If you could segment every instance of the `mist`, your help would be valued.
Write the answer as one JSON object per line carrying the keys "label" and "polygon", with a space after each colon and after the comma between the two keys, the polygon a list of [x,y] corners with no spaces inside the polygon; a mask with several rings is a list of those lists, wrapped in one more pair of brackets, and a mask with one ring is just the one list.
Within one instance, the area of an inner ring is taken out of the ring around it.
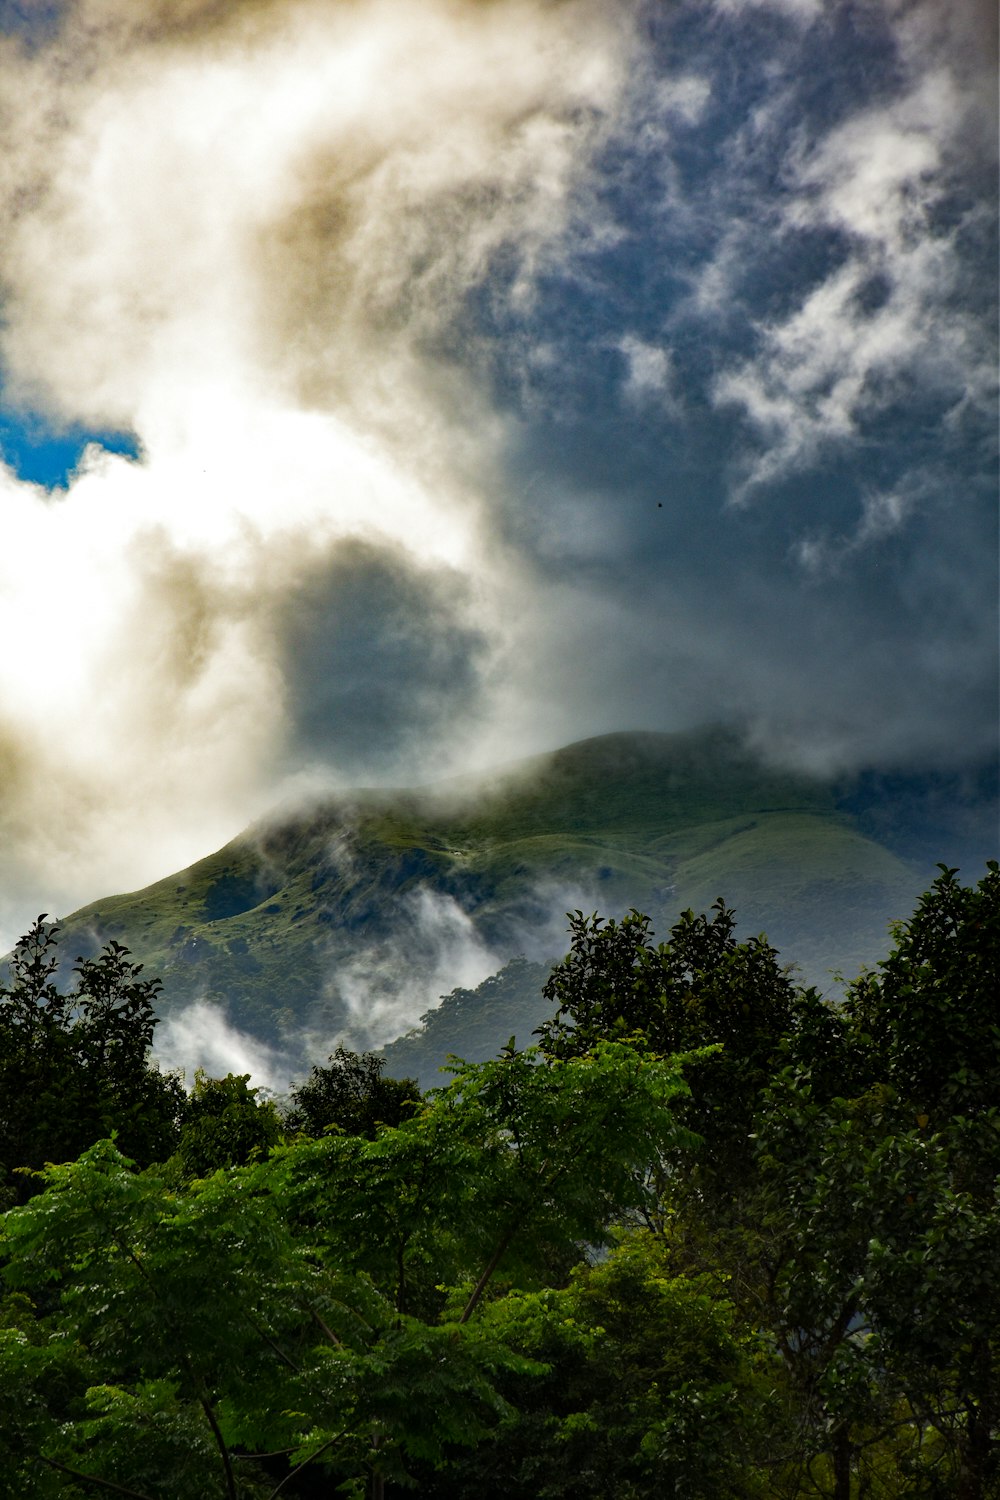
{"label": "mist", "polygon": [[178,1072],[189,1091],[193,1087],[197,1073],[202,1070],[209,1078],[249,1075],[250,1086],[264,1089],[277,1096],[285,1096],[293,1079],[302,1077],[314,1059],[308,1059],[304,1051],[288,1051],[274,1047],[233,1025],[219,1007],[203,1000],[171,1011],[159,1020],[153,1039],[152,1060],[165,1072]]}

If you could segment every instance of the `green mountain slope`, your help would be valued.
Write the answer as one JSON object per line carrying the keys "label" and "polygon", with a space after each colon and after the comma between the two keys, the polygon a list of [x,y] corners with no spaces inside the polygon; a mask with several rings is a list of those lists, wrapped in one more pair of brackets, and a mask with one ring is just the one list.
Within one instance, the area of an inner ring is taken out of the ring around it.
{"label": "green mountain slope", "polygon": [[114,936],[163,979],[165,1012],[199,999],[225,1007],[235,1025],[283,1046],[306,1038],[311,1054],[322,1055],[340,1035],[355,1045],[380,1044],[407,1030],[446,990],[471,986],[519,954],[534,962],[551,960],[565,949],[565,911],[579,907],[614,915],[638,905],[662,933],[684,907],[706,908],[720,894],[737,909],[743,931],[763,931],[813,981],[828,986],[832,969],[852,973],[885,952],[888,920],[906,915],[932,872],[931,863],[902,857],[868,835],[833,784],[767,768],[724,730],[677,735],[619,734],[592,739],[500,770],[487,778],[464,779],[415,790],[358,790],[260,823],[208,858],[141,891],[99,900],[64,921],[65,951],[87,953]]}
{"label": "green mountain slope", "polygon": [[517,957],[473,989],[456,988],[422,1016],[420,1023],[381,1049],[387,1077],[415,1079],[424,1090],[447,1081],[448,1058],[459,1057],[468,1062],[483,1062],[497,1056],[512,1037],[522,1049],[537,1040],[532,1034],[553,1009],[541,994],[549,972],[549,966]]}

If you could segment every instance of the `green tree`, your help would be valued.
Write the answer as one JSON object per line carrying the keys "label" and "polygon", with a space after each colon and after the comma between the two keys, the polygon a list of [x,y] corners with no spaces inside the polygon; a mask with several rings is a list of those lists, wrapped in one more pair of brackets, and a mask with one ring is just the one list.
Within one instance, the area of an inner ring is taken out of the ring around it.
{"label": "green tree", "polygon": [[577,913],[571,920],[572,949],[554,969],[544,991],[558,1010],[540,1030],[541,1047],[555,1057],[584,1054],[602,1039],[626,1040],[641,1051],[661,1056],[692,1053],[684,1069],[691,1096],[678,1104],[678,1119],[700,1138],[700,1148],[670,1154],[654,1167],[660,1194],[669,1197],[675,1219],[681,1195],[693,1206],[686,1220],[693,1264],[701,1253],[696,1244],[709,1233],[705,1264],[713,1264],[720,1251],[711,1236],[725,1233],[741,1238],[755,1184],[754,1127],[761,1095],[779,1065],[786,1037],[801,1029],[815,1037],[825,1024],[825,1007],[814,991],[799,991],[764,936],[738,941],[734,914],[720,898],[708,915],[684,911],[663,944],[653,944],[649,918],[633,911],[619,923]]}
{"label": "green tree", "polygon": [[[199,1172],[224,1157],[225,1169],[195,1180],[174,1170],[140,1172],[108,1141],[47,1172],[45,1191],[4,1217],[0,1319],[0,1472],[25,1500],[122,1492],[142,1500],[304,1500],[308,1475],[323,1474],[344,1494],[377,1498],[415,1484],[435,1500],[681,1493],[706,1500],[766,1495],[773,1500],[989,1500],[999,1489],[994,1358],[1000,1326],[1000,1127],[997,1011],[1000,875],[995,864],[975,889],[944,870],[877,970],[852,984],[842,1007],[796,991],[763,938],[739,945],[724,904],[709,918],[686,915],[658,949],[638,913],[619,925],[578,917],[573,952],[552,978],[560,1012],[543,1032],[543,1047],[456,1069],[452,1082],[379,1124],[379,1112],[273,1149],[248,1079],[201,1080],[190,1147],[206,1147]],[[10,1054],[101,1074],[117,1056],[126,1072],[136,1018],[112,999],[140,977],[121,952],[110,954],[107,992],[87,977],[93,1020],[56,989],[45,933],[23,947],[6,996]],[[381,1072],[348,1055],[345,1072],[378,1084]]]}
{"label": "green tree", "polygon": [[692,1138],[677,1126],[673,1107],[687,1093],[676,1061],[650,1061],[623,1044],[606,1043],[580,1058],[546,1059],[538,1052],[507,1049],[499,1060],[459,1067],[449,1086],[431,1092],[420,1111],[371,1139],[334,1133],[277,1155],[269,1170],[280,1172],[285,1161],[296,1185],[290,1208],[338,1263],[365,1270],[400,1308],[429,1315],[440,1306],[439,1284],[467,1281],[466,1322],[497,1275],[530,1285],[544,1284],[548,1275],[568,1272],[581,1243],[603,1243],[612,1219],[649,1203],[650,1191],[641,1170],[651,1153]]}
{"label": "green tree", "polygon": [[909,921],[894,928],[895,945],[882,965],[853,984],[840,1008],[794,988],[763,939],[737,944],[730,913],[720,901],[712,918],[685,915],[659,949],[650,943],[648,920],[634,912],[619,925],[576,915],[573,950],[551,978],[548,993],[561,1009],[542,1032],[543,1046],[561,1056],[583,1051],[604,1035],[619,1037],[649,1054],[714,1043],[717,1050],[688,1064],[691,1098],[677,1113],[702,1139],[693,1152],[682,1141],[660,1162],[660,1213],[649,1220],[664,1236],[676,1271],[721,1274],[749,1329],[766,1328],[785,1365],[782,1386],[788,1410],[784,1461],[771,1470],[772,1493],[793,1498],[811,1487],[838,1500],[894,1495],[981,1500],[999,1484],[995,1348],[1000,1330],[1000,1218],[996,1189],[1000,1170],[1000,1017],[1000,876],[994,862],[978,886],[964,889],[946,868]]}
{"label": "green tree", "polygon": [[[74,1478],[85,1487],[165,1500],[240,1500],[296,1491],[292,1475],[320,1463],[360,1494],[365,1474],[402,1472],[402,1453],[435,1459],[443,1443],[481,1435],[493,1399],[490,1371],[507,1357],[478,1336],[400,1316],[368,1276],[325,1261],[285,1213],[282,1175],[236,1168],[173,1191],[153,1173],[137,1174],[110,1142],[92,1147],[78,1162],[48,1169],[48,1190],[7,1217],[4,1251],[6,1284],[37,1297],[42,1311],[34,1333],[18,1326],[0,1333],[0,1388],[18,1390],[27,1413],[5,1477],[18,1495],[46,1494],[51,1474]],[[278,1459],[278,1480],[268,1479],[268,1453]]]}
{"label": "green tree", "polygon": [[1000,865],[990,860],[983,880],[966,888],[946,865],[909,920],[894,927],[895,946],[875,972],[860,979],[850,988],[845,1009],[870,1073],[896,1099],[911,1184],[898,1219],[882,1214],[875,1221],[869,1270],[869,1304],[881,1358],[889,1360],[910,1400],[955,1457],[954,1493],[963,1500],[977,1500],[1000,1482],[999,1406],[996,1351],[1000,1334],[1000,876]]}
{"label": "green tree", "polygon": [[206,1176],[220,1167],[244,1165],[272,1149],[283,1137],[282,1123],[272,1099],[261,1098],[262,1089],[249,1087],[250,1074],[211,1078],[199,1070],[185,1108],[179,1143],[173,1160],[187,1176]]}
{"label": "green tree", "polygon": [[292,1089],[286,1119],[287,1127],[316,1137],[333,1125],[347,1134],[374,1138],[379,1125],[397,1126],[420,1101],[421,1095],[415,1080],[382,1077],[386,1060],[370,1052],[358,1054],[340,1045],[329,1058],[329,1066],[313,1068],[308,1080]]}
{"label": "green tree", "polygon": [[1000,1075],[1000,876],[994,862],[979,885],[963,889],[946,867],[910,920],[894,926],[895,945],[885,961],[851,985],[841,1013],[827,1029],[821,1057],[807,1033],[788,1037],[783,1068],[765,1095],[757,1126],[760,1261],[766,1268],[762,1311],[785,1358],[806,1421],[803,1457],[825,1455],[831,1495],[847,1500],[861,1487],[868,1493],[982,1500],[999,1482],[995,1350],[1000,1331],[1000,1111],[996,1080]]}
{"label": "green tree", "polygon": [[670,1106],[684,1089],[676,1065],[644,1061],[630,1048],[607,1044],[590,1056],[551,1062],[521,1054],[463,1070],[410,1118],[369,1138],[335,1133],[290,1144],[261,1161],[177,1186],[154,1172],[138,1174],[109,1141],[94,1146],[76,1163],[48,1168],[46,1191],[5,1217],[3,1276],[8,1289],[35,1297],[39,1316],[33,1332],[12,1325],[0,1337],[0,1384],[24,1391],[28,1413],[8,1472],[20,1495],[45,1495],[53,1474],[89,1489],[124,1489],[143,1500],[292,1495],[306,1470],[326,1469],[347,1494],[381,1496],[389,1483],[405,1483],[411,1466],[443,1464],[457,1447],[479,1443],[506,1408],[498,1381],[533,1364],[484,1317],[488,1307],[515,1288],[542,1287],[555,1259],[568,1268],[586,1243],[607,1237],[609,1218],[634,1208],[643,1190],[636,1168],[650,1147],[664,1147],[678,1135]]}
{"label": "green tree", "polygon": [[482,1321],[535,1363],[530,1374],[511,1371],[500,1382],[509,1406],[493,1434],[466,1454],[455,1454],[443,1473],[421,1476],[421,1493],[446,1500],[605,1500],[642,1500],[678,1493],[696,1500],[767,1494],[767,1477],[761,1458],[772,1425],[770,1388],[773,1372],[758,1339],[740,1330],[738,1313],[709,1280],[672,1276],[662,1238],[641,1230],[623,1234],[607,1259],[577,1265],[565,1287],[513,1293],[485,1307]]}
{"label": "green tree", "polygon": [[933,1125],[955,1117],[979,1118],[997,1106],[1000,1052],[1000,865],[990,860],[985,877],[974,887],[961,886],[955,869],[939,866],[942,873],[920,900],[911,919],[893,925],[894,947],[885,960],[850,986],[844,1007],[872,1077],[888,1084]]}
{"label": "green tree", "polygon": [[58,987],[57,929],[40,917],[11,954],[7,979],[0,987],[0,1161],[8,1202],[23,1199],[33,1191],[30,1177],[9,1175],[19,1168],[38,1168],[47,1161],[72,1159],[96,1140],[116,1131],[124,1149],[144,1164],[169,1156],[176,1142],[185,1097],[178,1078],[162,1074],[149,1060],[149,1049],[156,1022],[154,1008],[161,982],[144,976],[122,945],[111,941],[97,958],[76,960],[75,982],[67,991]]}

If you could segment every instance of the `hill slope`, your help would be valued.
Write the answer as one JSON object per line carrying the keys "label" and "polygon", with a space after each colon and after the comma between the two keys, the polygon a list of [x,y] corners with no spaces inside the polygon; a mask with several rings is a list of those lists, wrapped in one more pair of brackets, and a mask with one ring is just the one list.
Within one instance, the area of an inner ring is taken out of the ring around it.
{"label": "hill slope", "polygon": [[613,916],[638,905],[662,933],[687,905],[703,910],[720,894],[737,910],[743,932],[764,931],[809,980],[828,986],[831,970],[850,973],[883,955],[889,919],[906,915],[931,876],[933,860],[902,856],[865,832],[863,815],[834,784],[767,768],[725,730],[680,734],[615,734],[592,739],[502,769],[489,777],[409,790],[360,790],[266,820],[194,866],[138,892],[99,900],[64,921],[66,951],[87,953],[114,936],[163,979],[165,1013],[198,999],[225,1007],[233,1023],[268,1041],[323,1055],[339,1036],[356,1046],[384,1043],[403,1032],[447,990],[476,985],[516,955],[549,962],[565,949],[565,911],[579,907]]}

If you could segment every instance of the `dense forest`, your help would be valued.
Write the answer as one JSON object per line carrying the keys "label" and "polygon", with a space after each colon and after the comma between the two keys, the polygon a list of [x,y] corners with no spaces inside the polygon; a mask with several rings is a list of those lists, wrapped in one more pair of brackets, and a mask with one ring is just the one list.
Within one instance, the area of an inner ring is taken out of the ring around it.
{"label": "dense forest", "polygon": [[77,965],[73,987],[58,984],[57,934],[41,919],[17,947],[0,995],[0,1495],[33,1500],[119,1495],[139,1500],[284,1500],[417,1494],[436,1500],[643,1500],[649,1496],[981,1500],[999,1494],[997,1336],[1000,1325],[1000,867],[972,886],[944,867],[877,967],[851,982],[836,1005],[801,987],[765,938],[737,941],[733,911],[686,912],[661,944],[637,911],[618,922],[576,914],[570,951],[544,984],[551,1013],[528,1047],[451,1069],[436,1090],[385,1077],[380,1058],[339,1050],[279,1104],[237,1077],[197,1078],[191,1093],[149,1063],[158,987],[116,942]]}

